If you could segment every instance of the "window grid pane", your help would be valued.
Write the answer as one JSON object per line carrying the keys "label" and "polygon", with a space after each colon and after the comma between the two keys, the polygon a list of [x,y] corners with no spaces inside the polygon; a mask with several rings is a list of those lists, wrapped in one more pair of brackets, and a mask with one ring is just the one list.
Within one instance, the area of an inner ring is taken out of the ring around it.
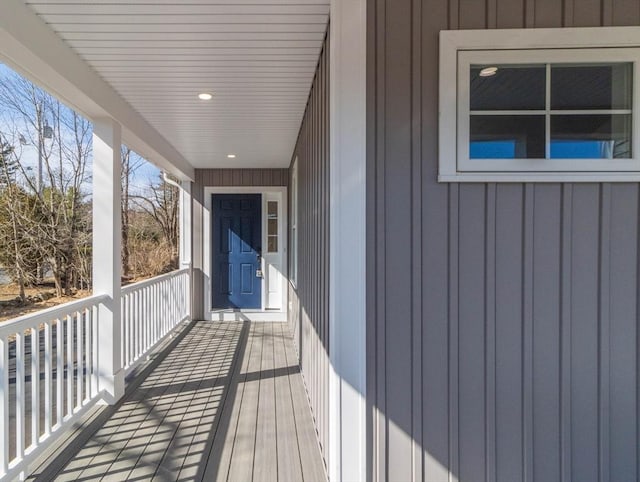
{"label": "window grid pane", "polygon": [[268,253],[274,253],[278,252],[278,237],[279,233],[278,226],[278,201],[267,201],[267,233],[268,237],[267,250]]}
{"label": "window grid pane", "polygon": [[[616,69],[618,78],[610,83],[621,85],[627,92],[618,93],[611,91],[611,109],[594,108],[564,109],[552,109],[552,70],[556,67],[564,69],[565,78],[571,74],[566,72],[572,67],[585,70],[585,64],[554,64],[550,63],[540,64],[545,66],[545,110],[494,110],[486,98],[486,90],[474,89],[485,97],[477,103],[473,98],[473,87],[470,99],[470,126],[469,153],[471,159],[494,158],[522,158],[522,152],[530,152],[529,139],[529,132],[525,133],[524,146],[516,147],[522,140],[522,133],[511,140],[514,134],[503,130],[502,139],[499,131],[494,133],[495,141],[488,140],[487,129],[480,128],[481,123],[472,121],[482,119],[487,123],[491,117],[499,117],[519,119],[513,116],[530,116],[541,113],[545,117],[544,138],[544,158],[632,158],[631,146],[632,144],[630,122],[614,119],[622,114],[631,119],[632,109],[620,109],[632,105],[631,86],[633,82],[631,63],[594,63],[591,68],[611,66],[612,70]],[[563,140],[562,142],[575,144],[575,148],[569,149],[553,146],[552,119],[560,115],[564,117],[569,114],[576,116],[590,116],[597,125],[597,119],[608,115],[611,119],[610,124],[622,125],[623,129],[612,127],[608,139],[605,132],[599,131],[575,133],[575,140]],[[474,77],[480,75],[481,67],[472,64],[470,71],[473,86]],[[571,152],[584,154],[591,153],[588,157],[567,157]],[[475,101],[476,106],[481,105],[485,110],[471,109]],[[504,100],[497,99],[498,104],[504,104]],[[504,125],[503,121],[495,125]],[[560,152],[564,154],[553,156]]]}

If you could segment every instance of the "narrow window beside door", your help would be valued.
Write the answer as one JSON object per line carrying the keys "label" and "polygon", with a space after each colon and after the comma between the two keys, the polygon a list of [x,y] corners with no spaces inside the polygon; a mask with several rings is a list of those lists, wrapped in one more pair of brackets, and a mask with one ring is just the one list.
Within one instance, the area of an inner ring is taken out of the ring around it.
{"label": "narrow window beside door", "polygon": [[278,253],[278,237],[279,233],[278,226],[279,221],[278,214],[278,201],[267,201],[267,233],[268,253]]}

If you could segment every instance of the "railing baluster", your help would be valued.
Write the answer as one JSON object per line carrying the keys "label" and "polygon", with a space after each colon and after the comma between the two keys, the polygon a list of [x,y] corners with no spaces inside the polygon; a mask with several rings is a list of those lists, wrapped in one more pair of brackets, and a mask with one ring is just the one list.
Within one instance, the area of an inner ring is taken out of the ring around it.
{"label": "railing baluster", "polygon": [[91,394],[92,398],[98,395],[99,391],[98,375],[97,371],[99,350],[98,349],[98,325],[99,319],[98,315],[99,311],[99,307],[95,304],[92,308],[92,315],[91,319],[92,329],[92,371]]}
{"label": "railing baluster", "polygon": [[167,298],[168,326],[170,329],[173,325],[173,313],[172,298],[173,300],[172,292],[173,284],[171,279],[168,279],[166,283],[167,293]]}
{"label": "railing baluster", "polygon": [[143,352],[146,352],[150,345],[150,337],[151,335],[150,330],[150,326],[148,318],[146,315],[147,299],[147,288],[145,287],[141,289],[141,294],[142,298],[141,303],[141,315],[143,322],[145,330],[145,335],[144,339]]}
{"label": "railing baluster", "polygon": [[137,290],[132,292],[131,296],[133,301],[132,312],[132,318],[131,320],[134,331],[133,343],[132,352],[133,356],[132,358],[134,362],[138,359],[139,347],[140,331],[138,312],[138,294]]}
{"label": "railing baluster", "polygon": [[122,310],[121,318],[122,334],[123,345],[122,350],[122,357],[123,361],[122,366],[124,367],[128,366],[128,320],[127,313],[128,299],[128,295],[124,292],[122,292],[121,304]]}
{"label": "railing baluster", "polygon": [[136,292],[137,304],[136,315],[137,323],[140,329],[139,334],[139,344],[136,355],[138,359],[145,350],[145,334],[146,334],[142,308],[143,303],[143,299],[142,290],[138,289]]}
{"label": "railing baluster", "polygon": [[77,357],[77,380],[76,384],[77,392],[77,406],[80,407],[83,405],[83,380],[84,382],[83,345],[84,336],[83,331],[83,312],[76,312],[76,321],[77,351],[76,349]]}
{"label": "railing baluster", "polygon": [[31,328],[31,404],[31,444],[35,446],[39,443],[40,423],[40,358],[39,327]]}
{"label": "railing baluster", "polygon": [[148,352],[169,333],[188,317],[188,311],[190,291],[189,284],[190,276],[188,270],[184,269],[146,281],[123,287],[121,302],[122,349],[123,353],[122,360],[124,369],[128,372],[145,357]]}
{"label": "railing baluster", "polygon": [[125,294],[122,299],[122,303],[124,304],[124,315],[122,319],[124,323],[124,337],[125,341],[124,348],[124,367],[128,366],[131,361],[131,318],[129,315],[129,311],[131,304],[129,294]]}
{"label": "railing baluster", "polygon": [[157,287],[154,301],[155,311],[155,317],[156,323],[158,323],[162,330],[163,336],[166,334],[165,327],[162,322],[162,312],[161,303],[162,287],[160,282]]}
{"label": "railing baluster", "polygon": [[84,320],[85,324],[85,393],[85,400],[88,402],[91,398],[91,329],[91,310],[86,307]]}
{"label": "railing baluster", "polygon": [[61,425],[63,421],[64,410],[63,403],[64,366],[64,317],[57,318],[56,329],[56,391],[56,425]]}
{"label": "railing baluster", "polygon": [[145,345],[146,329],[144,317],[143,312],[143,294],[140,288],[137,292],[138,301],[137,318],[138,318],[141,331],[140,334],[140,343],[138,353],[137,355],[139,359],[145,351]]}
{"label": "railing baluster", "polygon": [[126,357],[125,352],[126,340],[125,319],[124,314],[125,308],[125,298],[121,295],[122,297],[120,303],[120,322],[121,326],[120,349],[120,366],[126,366]]}
{"label": "railing baluster", "polygon": [[25,441],[25,347],[24,332],[21,328],[15,337],[16,351],[16,356],[15,360],[16,364],[15,374],[16,412],[16,459],[20,460],[24,457]]}
{"label": "railing baluster", "polygon": [[154,343],[163,337],[163,332],[162,327],[157,321],[155,317],[155,297],[158,289],[157,285],[153,285],[151,290],[149,304],[149,308],[148,310],[150,319],[153,324],[155,328],[155,332]]}
{"label": "railing baluster", "polygon": [[[48,445],[70,424],[76,421],[88,404],[95,401],[99,393],[95,368],[97,364],[97,308],[107,297],[96,296],[88,299],[48,309],[38,313],[23,316],[0,325],[0,479],[12,480],[28,476],[30,467]],[[41,382],[41,372],[45,376]]]}
{"label": "railing baluster", "polygon": [[128,363],[131,364],[134,359],[133,349],[134,345],[135,333],[135,329],[133,325],[133,296],[130,292],[127,296],[127,303],[128,307],[127,314],[127,320],[128,342]]}
{"label": "railing baluster", "polygon": [[172,300],[173,304],[173,313],[174,317],[173,326],[177,326],[180,311],[179,306],[180,301],[179,298],[179,286],[177,277],[172,278],[173,292],[173,296]]}
{"label": "railing baluster", "polygon": [[144,292],[144,296],[145,300],[144,305],[144,315],[148,333],[147,342],[145,349],[145,352],[149,350],[153,344],[155,340],[155,324],[152,320],[149,312],[150,302],[150,287],[145,287]]}
{"label": "railing baluster", "polygon": [[146,315],[152,328],[152,333],[151,346],[159,339],[160,334],[160,330],[158,325],[152,316],[152,299],[155,288],[154,286],[150,286],[147,291],[147,302]]}
{"label": "railing baluster", "polygon": [[165,279],[162,284],[163,291],[162,296],[161,307],[162,305],[162,320],[166,330],[167,328],[168,330],[168,315],[167,292],[167,284]]}
{"label": "railing baluster", "polygon": [[9,343],[8,339],[4,337],[0,339],[0,422],[4,428],[0,433],[0,477],[7,472],[9,463],[9,381]]}
{"label": "railing baluster", "polygon": [[74,375],[73,371],[74,367],[73,355],[73,348],[74,344],[73,337],[73,320],[72,315],[67,315],[67,338],[67,351],[66,364],[67,382],[66,386],[67,390],[66,398],[67,404],[67,415],[70,416],[73,414],[73,400],[74,396],[73,389],[73,381]]}
{"label": "railing baluster", "polygon": [[49,436],[51,433],[53,413],[52,400],[52,372],[53,368],[52,335],[52,322],[47,322],[44,326],[44,394],[45,398],[44,405],[44,432],[45,436]]}

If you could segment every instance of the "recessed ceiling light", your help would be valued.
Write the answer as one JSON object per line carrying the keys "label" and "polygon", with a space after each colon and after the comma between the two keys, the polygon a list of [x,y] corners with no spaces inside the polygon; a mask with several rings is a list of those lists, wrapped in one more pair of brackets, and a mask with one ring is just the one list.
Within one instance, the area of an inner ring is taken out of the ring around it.
{"label": "recessed ceiling light", "polygon": [[236,158],[236,155],[234,154],[227,154],[227,158],[232,159]]}
{"label": "recessed ceiling light", "polygon": [[209,93],[200,93],[198,96],[199,99],[202,100],[211,100],[213,96]]}
{"label": "recessed ceiling light", "polygon": [[492,76],[496,74],[498,70],[498,67],[493,66],[491,67],[487,67],[482,69],[479,74],[480,77],[487,77]]}

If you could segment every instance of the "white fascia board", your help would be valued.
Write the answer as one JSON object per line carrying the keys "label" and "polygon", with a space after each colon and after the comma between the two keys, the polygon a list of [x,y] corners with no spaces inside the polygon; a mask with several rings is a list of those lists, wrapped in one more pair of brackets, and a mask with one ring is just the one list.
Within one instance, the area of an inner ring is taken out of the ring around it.
{"label": "white fascia board", "polygon": [[194,169],[184,157],[77,54],[34,12],[20,0],[1,0],[0,5],[0,59],[29,79],[89,119],[110,117],[122,125],[124,142],[131,148],[163,169],[183,180],[194,180]]}

